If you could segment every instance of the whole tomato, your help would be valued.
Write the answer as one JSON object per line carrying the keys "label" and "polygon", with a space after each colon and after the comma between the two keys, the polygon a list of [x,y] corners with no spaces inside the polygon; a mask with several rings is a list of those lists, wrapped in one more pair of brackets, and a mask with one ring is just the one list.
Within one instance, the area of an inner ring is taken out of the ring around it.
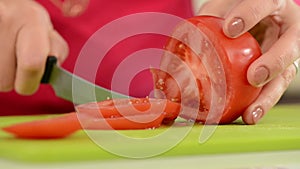
{"label": "whole tomato", "polygon": [[[257,88],[250,85],[247,80],[247,70],[250,64],[261,55],[260,47],[256,40],[252,37],[250,33],[246,33],[239,37],[234,39],[229,38],[225,36],[222,30],[223,19],[210,16],[197,16],[186,20],[188,22],[181,23],[174,31],[165,48],[165,52],[161,59],[160,68],[152,71],[156,90],[156,97],[161,98],[166,98],[180,103],[184,106],[198,109],[197,113],[188,109],[181,113],[180,116],[187,119],[191,119],[208,124],[223,124],[230,123],[240,117],[247,107],[254,101],[261,91],[261,88]],[[217,107],[224,107],[219,109]]]}

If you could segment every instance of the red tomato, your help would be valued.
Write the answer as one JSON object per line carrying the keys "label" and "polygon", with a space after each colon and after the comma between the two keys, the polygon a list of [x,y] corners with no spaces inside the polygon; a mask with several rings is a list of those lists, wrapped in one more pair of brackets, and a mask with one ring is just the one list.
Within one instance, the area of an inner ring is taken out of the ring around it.
{"label": "red tomato", "polygon": [[84,129],[91,130],[109,130],[113,129],[118,130],[125,130],[146,129],[151,129],[160,127],[164,118],[165,113],[152,113],[148,114],[143,114],[128,116],[124,117],[124,116],[120,117],[106,118],[85,118],[87,117],[80,118],[80,121]]}
{"label": "red tomato", "polygon": [[[230,123],[237,119],[256,98],[260,92],[262,88],[256,88],[250,85],[247,80],[247,70],[250,64],[261,55],[259,44],[248,32],[238,38],[232,39],[225,36],[222,30],[223,19],[207,16],[199,16],[188,19],[189,22],[179,25],[174,32],[172,37],[166,46],[166,51],[161,61],[160,70],[153,70],[153,75],[155,83],[155,88],[161,91],[156,93],[158,98],[165,98],[180,102],[186,106],[195,106],[196,102],[199,106],[199,110],[195,120],[212,124],[218,123],[221,124]],[[220,88],[226,84],[223,91],[226,95],[224,105],[224,110],[218,114],[208,116],[211,108],[219,105],[212,105],[214,99],[220,99],[211,94],[213,90],[221,95]],[[189,112],[184,112],[181,116],[188,119],[196,116]],[[194,77],[198,90],[193,89],[192,84]],[[222,82],[221,74],[226,79]],[[208,70],[209,66],[214,68]],[[189,70],[193,73],[188,74]]]}
{"label": "red tomato", "polygon": [[16,124],[9,126],[3,128],[4,131],[11,133],[20,138],[28,138],[41,139],[60,138],[65,137],[71,134],[80,129],[81,129],[81,126],[78,120],[77,121],[77,116],[75,112],[73,113],[66,114],[59,116],[45,119],[26,122]]}
{"label": "red tomato", "polygon": [[131,99],[112,99],[104,101],[98,102],[94,102],[80,105],[76,107],[77,111],[84,114],[97,115],[98,117],[105,118],[126,117],[140,115],[159,114],[164,113],[164,120],[175,120],[179,114],[180,108],[180,104],[164,99],[139,98],[133,98]]}
{"label": "red tomato", "polygon": [[60,138],[65,137],[83,128],[88,130],[101,129],[115,129],[119,130],[132,129],[140,129],[155,128],[159,127],[164,120],[168,121],[173,120],[178,116],[180,109],[180,104],[163,99],[156,99],[141,98],[137,99],[122,99],[108,100],[96,103],[89,103],[77,106],[78,113],[75,112],[66,114],[51,118],[27,122],[16,124],[3,128],[4,131],[11,133],[18,137],[23,138],[39,139]]}

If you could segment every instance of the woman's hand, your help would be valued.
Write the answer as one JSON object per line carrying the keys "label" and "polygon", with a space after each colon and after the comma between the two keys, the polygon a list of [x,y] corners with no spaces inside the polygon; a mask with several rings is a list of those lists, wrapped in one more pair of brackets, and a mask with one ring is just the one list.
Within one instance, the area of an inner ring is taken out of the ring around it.
{"label": "woman's hand", "polygon": [[257,39],[261,45],[263,55],[258,59],[249,67],[247,75],[248,81],[254,86],[263,86],[263,90],[259,96],[247,109],[243,115],[243,121],[247,124],[255,124],[269,110],[276,104],[296,75],[297,69],[293,62],[298,62],[300,55],[300,24],[299,20],[300,16],[300,7],[292,0],[210,0],[202,6],[199,12],[199,15],[211,15],[225,18],[223,30],[226,35],[231,38],[235,38],[247,31],[250,31]]}
{"label": "woman's hand", "polygon": [[47,56],[52,55],[57,56],[60,64],[65,59],[68,53],[68,49],[67,44],[59,34],[54,30],[47,12],[44,8],[34,1],[30,0],[0,0],[0,49],[1,53],[0,60],[0,92],[6,92],[15,89],[16,92],[23,95],[33,94],[38,88],[44,69]]}

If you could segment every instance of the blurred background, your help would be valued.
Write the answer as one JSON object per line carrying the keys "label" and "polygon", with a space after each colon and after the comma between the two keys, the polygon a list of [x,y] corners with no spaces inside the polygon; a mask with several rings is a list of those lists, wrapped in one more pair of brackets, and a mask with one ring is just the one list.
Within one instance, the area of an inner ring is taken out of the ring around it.
{"label": "blurred background", "polygon": [[296,103],[300,104],[300,73],[298,73],[296,78],[294,80],[290,85],[288,89],[283,96],[279,102],[280,103],[284,104],[285,103]]}

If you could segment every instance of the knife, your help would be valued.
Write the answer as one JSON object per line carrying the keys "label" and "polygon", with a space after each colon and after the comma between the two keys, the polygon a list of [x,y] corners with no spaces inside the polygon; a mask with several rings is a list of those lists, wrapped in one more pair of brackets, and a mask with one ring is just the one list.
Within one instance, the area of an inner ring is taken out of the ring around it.
{"label": "knife", "polygon": [[45,69],[41,82],[43,84],[50,84],[54,90],[56,95],[57,96],[64,99],[72,102],[75,104],[82,104],[90,102],[101,101],[106,100],[112,98],[128,98],[129,96],[124,95],[120,93],[109,90],[100,86],[98,86],[84,79],[69,72],[56,64],[58,59],[54,56],[48,56]]}

